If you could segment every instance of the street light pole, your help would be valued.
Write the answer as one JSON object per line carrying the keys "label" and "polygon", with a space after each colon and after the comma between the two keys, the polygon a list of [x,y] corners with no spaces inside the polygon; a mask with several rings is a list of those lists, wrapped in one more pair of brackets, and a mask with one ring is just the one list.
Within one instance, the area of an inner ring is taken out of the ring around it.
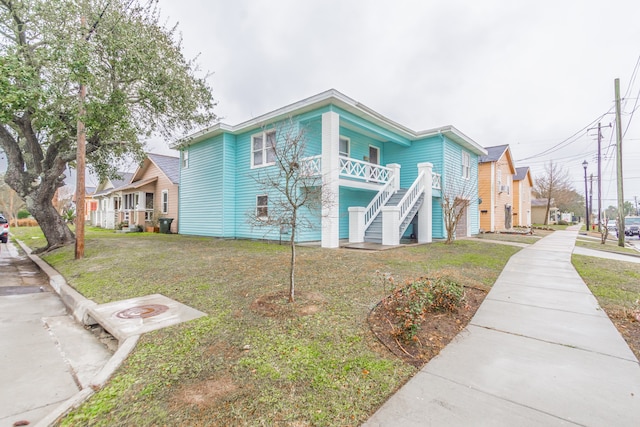
{"label": "street light pole", "polygon": [[586,219],[586,227],[588,233],[590,225],[589,222],[589,205],[588,201],[587,182],[587,169],[588,163],[585,159],[582,164],[584,171],[585,194]]}

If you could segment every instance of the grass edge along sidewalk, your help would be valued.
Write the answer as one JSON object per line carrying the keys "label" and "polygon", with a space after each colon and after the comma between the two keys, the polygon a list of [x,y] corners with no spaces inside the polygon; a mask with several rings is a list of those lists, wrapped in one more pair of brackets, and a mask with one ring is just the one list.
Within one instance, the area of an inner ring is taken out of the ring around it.
{"label": "grass edge along sidewalk", "polygon": [[[119,235],[103,230],[88,230],[86,260],[74,262],[72,248],[63,248],[45,256],[80,292],[100,303],[158,292],[207,312],[209,318],[145,336],[132,356],[108,385],[88,402],[65,419],[63,425],[168,424],[207,422],[215,424],[289,424],[357,425],[363,421],[416,371],[401,363],[372,340],[364,319],[370,307],[383,297],[385,291],[372,280],[376,270],[390,272],[398,281],[427,274],[438,269],[455,269],[487,285],[491,285],[512,253],[519,249],[478,242],[461,241],[451,246],[436,244],[376,253],[300,248],[298,289],[312,313],[302,316],[297,313],[271,318],[256,314],[251,305],[263,295],[277,292],[286,285],[286,247],[256,242],[222,240],[153,234]],[[37,239],[26,238],[26,242],[38,247]]]}

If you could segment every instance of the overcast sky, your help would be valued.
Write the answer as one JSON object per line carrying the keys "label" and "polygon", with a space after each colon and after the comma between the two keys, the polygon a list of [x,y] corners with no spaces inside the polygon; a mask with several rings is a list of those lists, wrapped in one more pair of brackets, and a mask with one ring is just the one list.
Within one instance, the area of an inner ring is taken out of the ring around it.
{"label": "overcast sky", "polygon": [[[387,1],[373,0],[160,0],[159,4],[168,23],[179,22],[186,57],[198,56],[202,70],[213,73],[209,80],[218,103],[216,112],[223,122],[233,125],[296,101],[333,88],[393,120],[417,131],[451,124],[483,146],[509,144],[517,166],[530,166],[535,177],[543,172],[545,164],[552,158],[570,172],[577,192],[584,193],[584,160],[589,161],[588,174],[596,174],[596,131],[586,131],[600,120],[603,125],[614,124],[614,78],[620,78],[623,103],[622,129],[627,130],[623,142],[625,200],[640,196],[640,115],[634,121],[632,115],[640,90],[640,79],[631,80],[640,54],[640,0],[553,0],[519,1],[507,0]],[[609,128],[603,129],[603,205],[615,204],[615,133]],[[555,147],[560,148],[546,155],[538,155]]]}

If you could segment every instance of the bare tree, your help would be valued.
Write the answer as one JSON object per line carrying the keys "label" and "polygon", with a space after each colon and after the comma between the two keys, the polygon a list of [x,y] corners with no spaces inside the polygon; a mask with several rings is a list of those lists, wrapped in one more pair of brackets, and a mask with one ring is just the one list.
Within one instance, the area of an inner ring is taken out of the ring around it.
{"label": "bare tree", "polygon": [[559,166],[551,161],[545,167],[545,172],[543,175],[536,177],[534,184],[533,192],[536,198],[542,199],[546,200],[546,212],[544,224],[548,226],[548,221],[549,213],[552,201],[555,197],[560,197],[568,191],[574,191],[568,173]]}
{"label": "bare tree", "polygon": [[450,244],[454,242],[456,235],[456,230],[460,220],[468,209],[472,200],[477,199],[477,186],[470,180],[460,182],[456,182],[452,180],[447,180],[441,191],[441,198],[440,202],[442,209],[447,237],[445,243]]}
{"label": "bare tree", "polygon": [[248,213],[249,221],[252,226],[266,227],[288,233],[291,251],[289,279],[289,302],[295,302],[296,237],[301,230],[315,228],[322,208],[332,203],[332,197],[323,184],[320,171],[313,159],[306,157],[306,139],[305,128],[289,120],[271,129],[265,129],[267,149],[267,162],[273,162],[274,166],[263,169],[254,178],[264,193],[255,211]]}

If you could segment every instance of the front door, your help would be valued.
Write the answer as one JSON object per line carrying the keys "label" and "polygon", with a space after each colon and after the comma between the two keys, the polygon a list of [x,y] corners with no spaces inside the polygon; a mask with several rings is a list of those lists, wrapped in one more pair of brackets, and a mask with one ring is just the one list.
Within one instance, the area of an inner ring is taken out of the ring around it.
{"label": "front door", "polygon": [[[379,163],[379,148],[373,146],[369,146],[369,163],[376,165],[380,164]],[[379,179],[379,169],[376,167],[368,165],[368,179],[375,181]]]}
{"label": "front door", "polygon": [[369,146],[369,162],[373,164],[378,165],[379,163],[379,147]]}
{"label": "front door", "polygon": [[461,214],[458,221],[456,225],[455,234],[456,237],[468,237],[468,208],[466,203],[461,203],[457,209],[457,212]]}
{"label": "front door", "polygon": [[507,229],[507,230],[512,228],[512,207],[510,204],[506,204],[505,207],[505,229]]}

